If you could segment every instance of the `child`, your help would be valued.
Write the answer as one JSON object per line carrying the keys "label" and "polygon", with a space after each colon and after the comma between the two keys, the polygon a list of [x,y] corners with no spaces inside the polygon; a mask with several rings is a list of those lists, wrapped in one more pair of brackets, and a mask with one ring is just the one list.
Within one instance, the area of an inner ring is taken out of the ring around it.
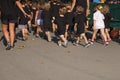
{"label": "child", "polygon": [[63,7],[59,9],[59,16],[57,18],[56,16],[55,23],[57,25],[57,29],[60,39],[60,41],[58,41],[58,45],[61,46],[62,45],[61,42],[63,41],[64,42],[63,46],[66,47],[67,47],[67,41],[64,35],[65,35],[66,27],[66,25],[65,16],[64,16],[66,12],[66,8],[64,7]]}
{"label": "child", "polygon": [[[28,34],[27,36],[28,31],[27,30],[27,26],[28,18],[24,16],[24,15],[20,10],[19,12],[19,21],[18,28],[22,30],[22,36],[23,36],[22,40],[24,41],[28,39]],[[22,6],[25,11],[27,12],[27,8],[25,6],[25,2],[22,2]]]}
{"label": "child", "polygon": [[96,9],[96,11],[93,15],[93,21],[94,19],[93,28],[93,33],[92,38],[90,42],[92,43],[90,44],[93,44],[95,37],[96,39],[96,35],[98,31],[99,29],[103,37],[104,44],[105,46],[108,45],[107,37],[106,36],[104,28],[105,29],[104,19],[105,19],[103,14],[102,13],[103,7],[101,5],[97,5],[95,9]]}
{"label": "child", "polygon": [[50,32],[52,24],[51,21],[51,15],[49,10],[50,8],[50,4],[49,3],[45,3],[44,8],[44,10],[42,12],[41,17],[43,20],[43,28],[49,42],[52,40],[51,37]]}
{"label": "child", "polygon": [[110,9],[108,5],[104,5],[103,9],[103,13],[105,17],[105,21],[104,19],[105,25],[105,30],[106,36],[109,42],[110,40],[111,42],[111,38],[109,32],[110,26],[110,22],[112,18],[112,17],[109,10]]}
{"label": "child", "polygon": [[[83,38],[85,40],[85,43],[86,43],[85,47],[88,47],[91,44],[88,42],[86,35],[85,35],[85,25],[87,25],[87,24],[85,24],[86,23],[86,16],[83,14],[84,8],[80,6],[78,6],[76,7],[75,25],[74,25],[74,29],[76,30],[77,39],[75,45],[78,46],[78,43],[80,42],[80,38]],[[76,29],[77,29],[77,30]]]}
{"label": "child", "polygon": [[32,11],[32,16],[31,25],[34,32],[33,34],[37,33],[36,32],[36,28],[37,30],[36,26],[37,26],[35,21],[35,17],[37,9],[37,3],[35,1],[32,6],[31,13]]}
{"label": "child", "polygon": [[35,35],[37,39],[39,37],[39,33],[42,32],[41,28],[43,25],[43,19],[42,21],[41,16],[43,9],[42,11],[42,6],[38,5],[38,10],[36,11],[36,15],[35,19],[37,26],[37,28],[36,35]]}
{"label": "child", "polygon": [[71,4],[66,4],[67,13],[65,14],[66,24],[67,22],[66,28],[65,37],[67,40],[68,34],[68,32],[70,36],[72,32],[73,22],[74,13],[71,11]]}
{"label": "child", "polygon": [[52,0],[50,3],[51,6],[50,11],[52,14],[51,13],[52,17],[52,27],[54,33],[56,29],[56,27],[54,23],[55,18],[59,15],[59,10],[61,6],[59,0]]}

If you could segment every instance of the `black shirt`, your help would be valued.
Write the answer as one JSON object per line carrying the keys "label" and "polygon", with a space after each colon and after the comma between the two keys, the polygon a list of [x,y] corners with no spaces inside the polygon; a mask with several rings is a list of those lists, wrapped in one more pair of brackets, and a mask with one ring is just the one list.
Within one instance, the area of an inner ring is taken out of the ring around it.
{"label": "black shirt", "polygon": [[43,26],[46,27],[51,27],[51,15],[49,10],[47,11],[48,10],[43,10],[41,14],[41,18],[43,19]]}
{"label": "black shirt", "polygon": [[[26,25],[28,22],[29,18],[28,17],[24,17],[26,16],[21,12],[23,11],[19,10],[19,14],[18,12],[20,19],[19,20],[19,24],[24,25]],[[23,8],[26,13],[28,9],[26,8],[28,7],[23,7]]]}
{"label": "black shirt", "polygon": [[57,18],[56,16],[55,23],[56,25],[57,23],[58,29],[58,30],[63,31],[67,30],[66,29],[66,21],[65,17],[58,16]]}
{"label": "black shirt", "polygon": [[87,0],[76,0],[76,3],[74,9],[74,13],[76,10],[77,5],[78,6],[82,6],[84,9],[84,13],[86,11],[87,7]]}
{"label": "black shirt", "polygon": [[51,5],[50,12],[52,13],[52,17],[55,17],[59,15],[59,10],[61,7],[60,3],[56,2],[51,2],[50,5]]}
{"label": "black shirt", "polygon": [[73,25],[73,19],[74,15],[73,12],[67,12],[65,15],[66,23],[71,26]]}
{"label": "black shirt", "polygon": [[110,22],[112,17],[110,13],[108,13],[104,15],[105,17],[105,21],[104,19],[105,25],[105,27],[108,28],[110,27]]}
{"label": "black shirt", "polygon": [[1,15],[5,17],[5,16],[10,15],[11,15],[11,18],[13,18],[17,17],[17,8],[15,2],[18,0],[0,0],[0,6],[2,14]]}
{"label": "black shirt", "polygon": [[77,26],[77,35],[81,35],[79,34],[84,33],[84,25],[86,21],[86,16],[83,14],[77,14],[75,17],[75,23],[79,24]]}

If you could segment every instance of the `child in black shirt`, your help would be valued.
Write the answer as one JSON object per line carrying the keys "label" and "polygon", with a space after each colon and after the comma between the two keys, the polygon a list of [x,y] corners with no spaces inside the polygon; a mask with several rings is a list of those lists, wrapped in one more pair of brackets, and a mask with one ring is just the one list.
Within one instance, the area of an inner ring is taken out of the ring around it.
{"label": "child in black shirt", "polygon": [[57,18],[56,16],[55,23],[57,26],[57,30],[60,37],[60,41],[58,41],[58,45],[61,46],[61,42],[63,41],[64,42],[64,46],[67,47],[67,41],[65,37],[66,25],[66,21],[65,16],[64,16],[66,12],[66,8],[64,7],[62,8],[60,8],[59,12],[59,16]]}
{"label": "child in black shirt", "polygon": [[85,47],[88,47],[90,45],[85,34],[85,27],[86,23],[85,25],[86,21],[86,16],[83,14],[84,8],[80,6],[77,6],[76,11],[77,15],[76,13],[75,19],[75,23],[74,28],[76,32],[77,38],[76,44],[74,45],[78,46],[78,42],[79,43],[81,38],[83,38],[84,39],[86,44]]}
{"label": "child in black shirt", "polygon": [[41,17],[43,20],[43,29],[47,37],[49,42],[51,41],[51,37],[50,33],[52,24],[52,22],[51,24],[52,20],[51,17],[52,19],[50,12],[49,8],[50,10],[50,4],[49,3],[45,3],[44,8],[44,10],[42,12]]}
{"label": "child in black shirt", "polygon": [[66,28],[65,37],[67,40],[68,34],[69,32],[69,37],[71,35],[73,26],[73,20],[74,14],[71,10],[71,5],[70,4],[66,4],[67,13],[65,14],[66,24]]}

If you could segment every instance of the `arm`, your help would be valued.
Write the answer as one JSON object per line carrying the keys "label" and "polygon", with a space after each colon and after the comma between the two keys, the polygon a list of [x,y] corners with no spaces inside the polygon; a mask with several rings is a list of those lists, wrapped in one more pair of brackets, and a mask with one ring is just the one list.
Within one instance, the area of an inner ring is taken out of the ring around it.
{"label": "arm", "polygon": [[35,21],[37,21],[37,19],[39,11],[37,9],[35,17]]}
{"label": "arm", "polygon": [[21,1],[16,0],[16,4],[21,11],[22,11],[25,16],[29,16],[28,15],[24,10],[21,3],[19,2]]}
{"label": "arm", "polygon": [[90,13],[90,2],[91,1],[87,0],[87,5],[86,16]]}
{"label": "arm", "polygon": [[76,33],[77,29],[77,25],[79,24],[75,23],[74,26],[74,30]]}
{"label": "arm", "polygon": [[76,3],[76,0],[73,0],[72,3],[71,12],[74,8]]}

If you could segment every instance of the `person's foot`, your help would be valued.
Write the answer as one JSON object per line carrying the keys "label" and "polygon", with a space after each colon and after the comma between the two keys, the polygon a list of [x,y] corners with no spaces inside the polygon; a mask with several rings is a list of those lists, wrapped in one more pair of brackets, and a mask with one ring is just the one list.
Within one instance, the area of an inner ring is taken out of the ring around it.
{"label": "person's foot", "polygon": [[36,34],[35,37],[38,38],[39,38],[39,34]]}
{"label": "person's foot", "polygon": [[68,41],[66,40],[63,44],[64,47],[68,47],[67,46]]}
{"label": "person's foot", "polygon": [[58,46],[61,46],[62,45],[61,41],[58,41]]}
{"label": "person's foot", "polygon": [[107,41],[105,41],[104,44],[106,46],[110,43]]}
{"label": "person's foot", "polygon": [[14,46],[8,46],[7,45],[6,50],[13,50],[14,48]]}
{"label": "person's foot", "polygon": [[109,42],[113,39],[108,39],[108,43]]}
{"label": "person's foot", "polygon": [[86,43],[84,47],[86,47],[86,48],[90,46],[91,44],[92,43],[87,43],[87,45]]}
{"label": "person's foot", "polygon": [[94,40],[93,42],[90,38],[88,42],[91,44],[94,44]]}
{"label": "person's foot", "polygon": [[52,40],[50,34],[48,37],[48,42],[52,42],[50,41]]}
{"label": "person's foot", "polygon": [[75,46],[79,46],[79,44],[78,43],[74,43]]}

